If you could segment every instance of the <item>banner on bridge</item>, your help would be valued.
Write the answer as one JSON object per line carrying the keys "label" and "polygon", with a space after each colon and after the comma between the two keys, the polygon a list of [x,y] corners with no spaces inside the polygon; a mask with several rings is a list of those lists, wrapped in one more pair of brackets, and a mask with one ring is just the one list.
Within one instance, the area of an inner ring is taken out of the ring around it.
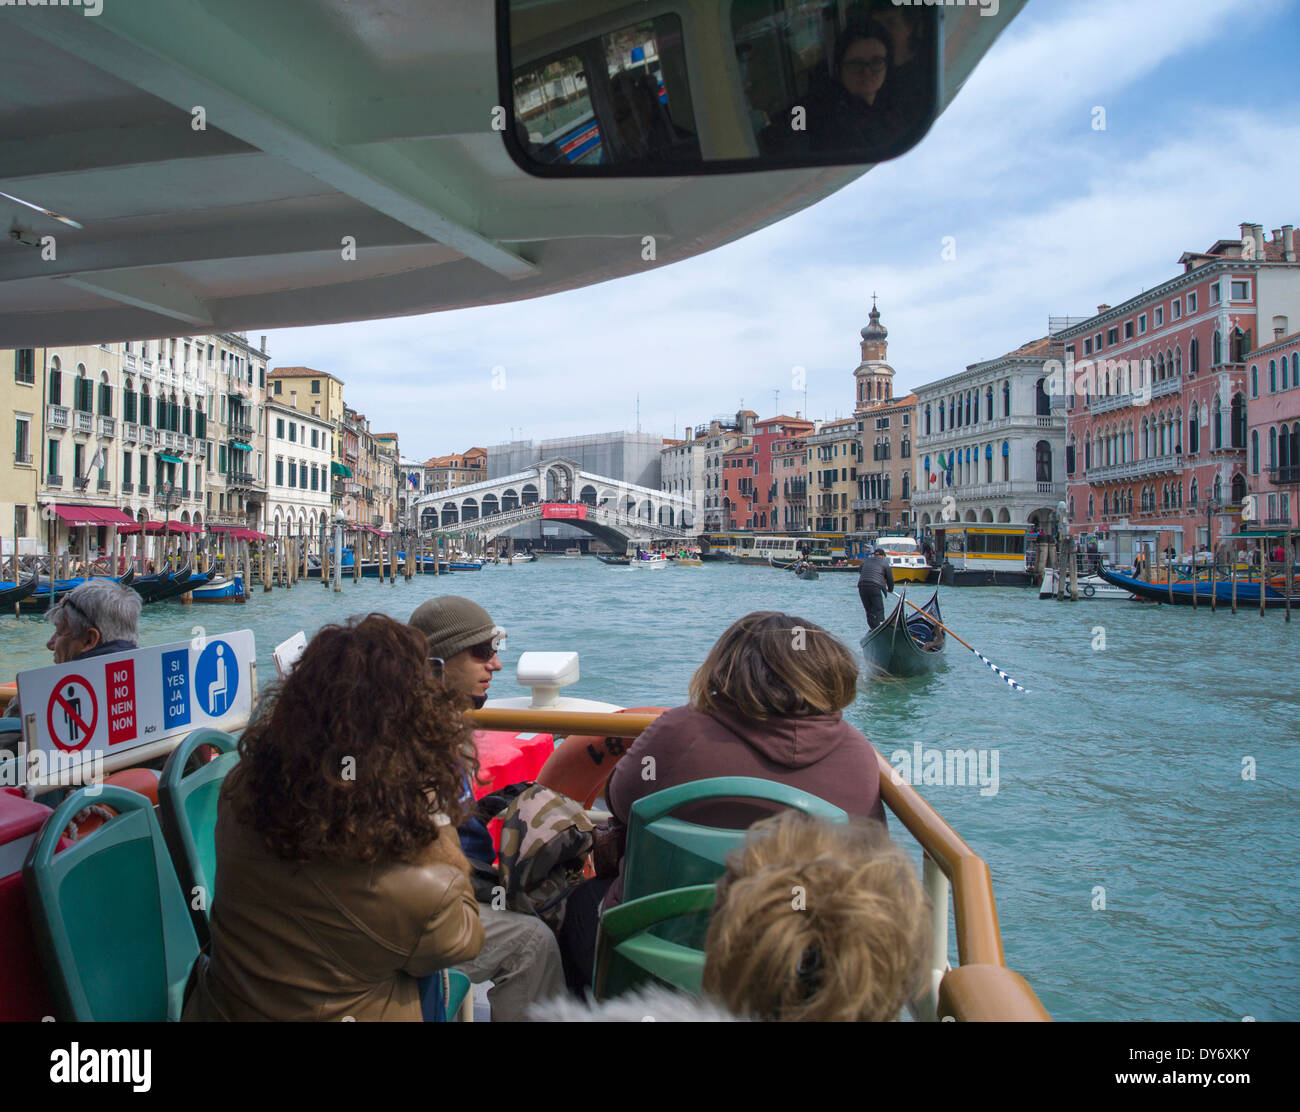
{"label": "banner on bridge", "polygon": [[547,519],[567,519],[586,520],[588,507],[586,503],[545,503],[542,508],[542,518]]}

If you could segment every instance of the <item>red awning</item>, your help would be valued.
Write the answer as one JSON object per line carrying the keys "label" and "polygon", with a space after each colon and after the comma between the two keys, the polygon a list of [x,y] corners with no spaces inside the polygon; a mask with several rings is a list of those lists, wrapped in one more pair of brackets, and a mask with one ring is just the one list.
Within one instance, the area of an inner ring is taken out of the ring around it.
{"label": "red awning", "polygon": [[[148,521],[143,524],[143,532],[148,535],[179,534],[195,534],[203,532],[202,527],[176,521],[168,523],[155,521]],[[120,535],[135,535],[141,531],[141,523],[133,523],[129,526],[118,529]]]}
{"label": "red awning", "polygon": [[54,508],[56,515],[72,526],[119,526],[136,524],[132,518],[116,508],[67,504],[56,504]]}

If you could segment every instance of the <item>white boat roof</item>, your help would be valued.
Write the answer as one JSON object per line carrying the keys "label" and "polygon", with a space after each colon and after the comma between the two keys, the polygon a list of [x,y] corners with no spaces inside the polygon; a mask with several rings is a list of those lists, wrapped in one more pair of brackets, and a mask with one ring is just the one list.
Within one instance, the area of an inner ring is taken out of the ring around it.
{"label": "white boat roof", "polygon": [[[669,178],[576,181],[533,178],[516,167],[489,122],[498,98],[493,3],[446,0],[88,0],[84,7],[0,6],[0,191],[73,220],[78,229],[1,195],[0,215],[11,235],[0,241],[0,347],[92,343],[172,335],[239,331],[389,317],[514,300],[569,289],[685,259],[755,231],[824,198],[866,172],[859,167]],[[1024,1],[1003,0],[996,15],[976,5],[945,8],[944,107]],[[656,236],[656,263],[642,260],[642,236]],[[355,243],[355,259],[344,260],[345,240]]]}

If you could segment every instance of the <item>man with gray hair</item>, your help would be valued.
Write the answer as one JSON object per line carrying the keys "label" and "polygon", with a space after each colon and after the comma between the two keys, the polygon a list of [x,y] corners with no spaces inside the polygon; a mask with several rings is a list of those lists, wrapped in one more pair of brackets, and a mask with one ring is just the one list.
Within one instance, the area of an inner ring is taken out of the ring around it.
{"label": "man with gray hair", "polygon": [[[83,583],[67,594],[46,612],[55,629],[45,646],[53,652],[55,664],[60,664],[86,658],[128,651],[137,647],[138,634],[137,630],[142,601],[137,592],[109,578],[93,578]],[[21,717],[19,701],[15,695],[4,712],[6,717]]]}
{"label": "man with gray hair", "polygon": [[139,617],[143,603],[138,593],[109,578],[94,578],[80,585],[53,606],[47,616],[56,629],[46,644],[59,664],[91,657],[127,651],[137,647]]}

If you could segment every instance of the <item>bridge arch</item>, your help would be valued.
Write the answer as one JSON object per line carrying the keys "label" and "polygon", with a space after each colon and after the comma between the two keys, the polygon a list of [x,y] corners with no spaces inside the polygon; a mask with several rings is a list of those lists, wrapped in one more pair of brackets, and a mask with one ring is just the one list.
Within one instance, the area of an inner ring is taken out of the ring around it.
{"label": "bridge arch", "polygon": [[465,497],[460,504],[460,514],[462,523],[479,519],[479,506],[477,500],[472,497]]}
{"label": "bridge arch", "polygon": [[528,506],[536,504],[539,500],[537,487],[534,483],[530,482],[523,485],[521,492],[521,505]]}
{"label": "bridge arch", "polygon": [[441,512],[441,527],[445,527],[458,524],[460,519],[459,516],[459,507],[453,503],[444,503]]}
{"label": "bridge arch", "polygon": [[488,493],[483,496],[481,508],[484,517],[498,513],[500,510],[499,501],[497,495]]}

